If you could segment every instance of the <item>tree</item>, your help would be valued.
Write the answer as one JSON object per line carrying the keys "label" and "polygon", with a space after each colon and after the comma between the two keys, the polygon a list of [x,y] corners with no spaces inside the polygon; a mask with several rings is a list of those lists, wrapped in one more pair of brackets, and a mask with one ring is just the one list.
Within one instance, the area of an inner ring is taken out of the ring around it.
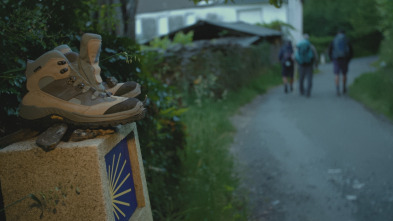
{"label": "tree", "polygon": [[138,0],[120,0],[121,4],[122,4],[121,7],[123,22],[123,30],[124,36],[131,37],[129,38],[135,39],[135,21],[136,11],[138,4]]}
{"label": "tree", "polygon": [[380,30],[378,28],[378,24],[383,18],[378,14],[375,0],[365,0],[351,1],[331,0],[327,1],[313,0],[307,0],[304,4],[304,32],[308,33],[313,37],[315,41],[320,43],[320,50],[325,50],[330,42],[332,37],[336,34],[339,29],[344,29],[354,45],[355,53],[358,56],[373,54],[377,53],[382,37]]}
{"label": "tree", "polygon": [[393,66],[393,15],[391,12],[393,9],[393,2],[388,0],[377,0],[377,6],[378,12],[383,19],[380,20],[379,25],[379,29],[382,31],[384,39],[382,43],[381,52],[381,58],[385,61],[388,66]]}
{"label": "tree", "polygon": [[135,22],[136,12],[138,4],[138,0],[98,0],[98,8],[94,16],[94,19],[97,20],[97,29],[103,31],[110,32],[119,36],[128,37],[135,40]]}

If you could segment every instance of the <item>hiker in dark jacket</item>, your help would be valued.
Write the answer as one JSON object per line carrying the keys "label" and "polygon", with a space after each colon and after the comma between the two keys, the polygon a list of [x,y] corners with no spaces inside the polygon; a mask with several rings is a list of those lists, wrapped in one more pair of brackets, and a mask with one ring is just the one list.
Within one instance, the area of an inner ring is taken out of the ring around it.
{"label": "hiker in dark jacket", "polygon": [[[300,41],[296,44],[296,49],[295,55],[296,61],[298,65],[299,75],[299,86],[300,94],[310,98],[311,94],[312,85],[313,77],[313,68],[318,66],[318,54],[314,46],[310,43],[308,34],[303,34],[304,39]],[[306,79],[307,86],[308,87],[304,88],[304,82]]]}
{"label": "hiker in dark jacket", "polygon": [[342,74],[342,92],[345,94],[347,90],[346,86],[348,67],[350,61],[353,56],[353,51],[352,47],[345,34],[341,29],[337,34],[334,39],[331,43],[329,47],[329,55],[330,59],[333,63],[335,78],[336,92],[339,97],[341,95],[340,91],[339,78],[341,72]]}
{"label": "hiker in dark jacket", "polygon": [[291,41],[287,41],[281,48],[279,54],[279,60],[281,64],[282,70],[282,78],[284,86],[284,92],[288,94],[288,77],[289,79],[289,88],[292,93],[293,89],[293,86],[294,68],[293,49]]}

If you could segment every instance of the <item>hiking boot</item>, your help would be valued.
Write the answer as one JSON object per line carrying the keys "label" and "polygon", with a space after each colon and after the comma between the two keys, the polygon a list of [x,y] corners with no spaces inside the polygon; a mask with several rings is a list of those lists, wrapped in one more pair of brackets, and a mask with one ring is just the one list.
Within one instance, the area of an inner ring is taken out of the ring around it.
{"label": "hiking boot", "polygon": [[106,83],[102,81],[100,74],[101,69],[99,66],[99,57],[101,49],[101,35],[87,33],[82,36],[80,48],[80,54],[74,52],[66,45],[60,45],[54,49],[61,51],[71,62],[74,66],[88,81],[95,89],[100,90],[105,90],[111,93],[116,96],[129,97],[134,97],[138,96],[141,92],[141,88],[139,84],[133,81],[129,81],[122,83],[117,83],[119,82],[113,83],[113,78],[108,78]]}
{"label": "hiking boot", "polygon": [[113,126],[132,122],[143,118],[145,113],[144,105],[138,99],[113,96],[94,89],[74,68],[66,57],[59,50],[53,50],[44,54],[34,61],[28,61],[26,67],[26,84],[28,92],[22,100],[20,107],[20,116],[24,119],[41,123],[43,119],[52,122],[63,122],[84,127],[102,127]]}

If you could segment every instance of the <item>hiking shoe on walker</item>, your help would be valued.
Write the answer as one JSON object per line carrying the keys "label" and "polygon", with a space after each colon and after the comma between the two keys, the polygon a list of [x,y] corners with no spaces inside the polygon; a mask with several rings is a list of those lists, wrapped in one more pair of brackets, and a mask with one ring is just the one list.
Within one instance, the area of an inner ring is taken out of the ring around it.
{"label": "hiking shoe on walker", "polygon": [[48,120],[51,122],[63,122],[83,127],[105,127],[128,123],[144,118],[145,111],[142,102],[135,98],[129,98],[114,96],[104,93],[93,88],[73,67],[65,56],[59,50],[53,50],[44,54],[34,61],[28,61],[26,68],[27,88],[28,92],[22,100],[20,107],[20,116],[24,119],[33,121],[38,120]]}
{"label": "hiking shoe on walker", "polygon": [[102,79],[100,75],[101,69],[99,66],[99,57],[101,49],[101,42],[102,40],[100,35],[88,33],[85,33],[82,37],[81,41],[80,50],[80,54],[74,52],[66,45],[60,45],[54,49],[61,51],[71,62],[88,81],[90,84],[98,90],[105,90],[111,93],[116,96],[129,97],[134,97],[138,96],[141,92],[141,88],[139,84],[133,81],[128,81],[123,83],[119,83],[113,78],[108,78],[106,83],[102,81]]}

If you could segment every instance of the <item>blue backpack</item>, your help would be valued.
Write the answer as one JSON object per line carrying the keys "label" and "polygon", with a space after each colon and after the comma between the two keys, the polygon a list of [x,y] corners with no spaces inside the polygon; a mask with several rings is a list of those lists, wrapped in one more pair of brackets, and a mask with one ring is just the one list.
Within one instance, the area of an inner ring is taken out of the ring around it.
{"label": "blue backpack", "polygon": [[297,49],[295,53],[295,57],[297,62],[300,64],[310,64],[312,63],[314,58],[314,54],[312,50],[310,42],[307,40],[302,40],[296,45]]}
{"label": "blue backpack", "polygon": [[347,39],[344,34],[338,34],[333,41],[333,53],[332,55],[334,59],[341,58],[347,58],[349,55],[349,47]]}

